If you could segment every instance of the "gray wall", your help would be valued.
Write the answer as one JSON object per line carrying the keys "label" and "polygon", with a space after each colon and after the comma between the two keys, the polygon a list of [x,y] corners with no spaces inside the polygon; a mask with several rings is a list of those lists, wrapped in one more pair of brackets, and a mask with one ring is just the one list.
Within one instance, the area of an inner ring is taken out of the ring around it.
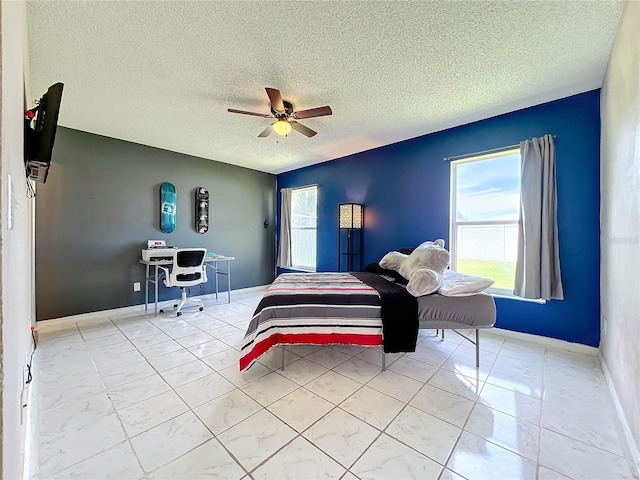
{"label": "gray wall", "polygon": [[[58,128],[51,170],[46,184],[38,185],[36,203],[36,316],[41,320],[144,303],[144,266],[139,263],[142,248],[147,239],[165,239],[168,245],[184,247],[201,247],[237,258],[232,264],[232,290],[270,283],[274,277],[276,176],[248,169],[64,128]],[[159,228],[159,189],[162,182],[172,182],[177,188],[177,227],[172,234],[163,234]],[[210,190],[210,230],[204,235],[197,234],[194,227],[194,194],[196,186],[204,186]],[[160,300],[179,296],[177,289],[168,289],[160,285]],[[215,292],[215,284],[211,279],[202,289],[191,292],[201,294]],[[142,292],[132,292],[135,281],[142,282]],[[270,224],[266,230],[263,225],[266,219]],[[224,276],[220,284],[227,285]]]}

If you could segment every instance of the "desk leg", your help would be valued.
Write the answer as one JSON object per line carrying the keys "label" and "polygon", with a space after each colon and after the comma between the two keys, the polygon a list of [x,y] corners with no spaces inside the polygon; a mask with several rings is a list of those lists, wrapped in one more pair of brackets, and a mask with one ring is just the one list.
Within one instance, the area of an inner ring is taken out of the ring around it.
{"label": "desk leg", "polygon": [[216,300],[218,300],[219,287],[218,282],[219,282],[218,269],[218,264],[216,261],[215,265],[214,270],[215,268],[215,286],[216,290],[215,292],[216,296]]}
{"label": "desk leg", "polygon": [[228,303],[230,303],[230,278],[231,274],[230,273],[230,260],[227,260],[227,271],[228,289]]}
{"label": "desk leg", "polygon": [[149,276],[149,267],[150,267],[147,263],[145,266],[145,316],[147,315],[148,307],[148,296]]}
{"label": "desk leg", "polygon": [[155,269],[155,301],[154,316],[157,316],[158,304],[158,267],[156,264]]}

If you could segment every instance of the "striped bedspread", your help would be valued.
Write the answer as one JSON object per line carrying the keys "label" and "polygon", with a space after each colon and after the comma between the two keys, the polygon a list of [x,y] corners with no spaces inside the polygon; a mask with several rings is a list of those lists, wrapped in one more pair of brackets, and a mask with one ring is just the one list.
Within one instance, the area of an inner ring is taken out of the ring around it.
{"label": "striped bedspread", "polygon": [[252,365],[256,359],[276,344],[351,344],[367,346],[383,345],[380,298],[376,290],[348,273],[306,273],[302,274],[288,273],[279,275],[268,289],[258,306],[248,328],[241,351],[240,370],[244,370]]}

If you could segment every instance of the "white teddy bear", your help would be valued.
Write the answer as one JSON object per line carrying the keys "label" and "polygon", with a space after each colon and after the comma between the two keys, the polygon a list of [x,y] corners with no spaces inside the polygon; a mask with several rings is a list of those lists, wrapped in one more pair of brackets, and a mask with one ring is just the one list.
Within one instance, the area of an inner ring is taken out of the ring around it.
{"label": "white teddy bear", "polygon": [[416,297],[436,292],[442,286],[444,271],[448,268],[450,260],[450,253],[444,248],[445,242],[442,238],[434,241],[428,241],[421,244],[409,255],[405,255],[396,251],[390,252],[383,257],[379,263],[382,268],[394,270],[408,280],[407,291]]}

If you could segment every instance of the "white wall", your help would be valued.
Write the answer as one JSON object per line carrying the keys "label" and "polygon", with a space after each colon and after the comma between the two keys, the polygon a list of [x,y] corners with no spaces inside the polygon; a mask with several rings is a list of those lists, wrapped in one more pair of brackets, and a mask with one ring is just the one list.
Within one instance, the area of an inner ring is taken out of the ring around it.
{"label": "white wall", "polygon": [[636,446],[640,444],[640,206],[640,2],[628,1],[625,6],[609,63],[601,93],[601,233],[602,239],[601,262],[601,298],[602,304],[601,351]]}
{"label": "white wall", "polygon": [[[33,314],[32,224],[34,201],[27,199],[23,155],[24,70],[27,41],[26,16],[26,3],[21,1],[1,1],[0,28],[2,51],[0,72],[2,88],[0,148],[1,161],[0,168],[2,179],[0,183],[1,229],[1,268],[2,372],[2,479],[22,479],[25,445],[26,429],[21,418],[21,394],[23,387],[23,373],[27,355],[31,350],[30,328],[32,324]],[[11,176],[14,194],[13,225],[9,230],[9,175]]]}

